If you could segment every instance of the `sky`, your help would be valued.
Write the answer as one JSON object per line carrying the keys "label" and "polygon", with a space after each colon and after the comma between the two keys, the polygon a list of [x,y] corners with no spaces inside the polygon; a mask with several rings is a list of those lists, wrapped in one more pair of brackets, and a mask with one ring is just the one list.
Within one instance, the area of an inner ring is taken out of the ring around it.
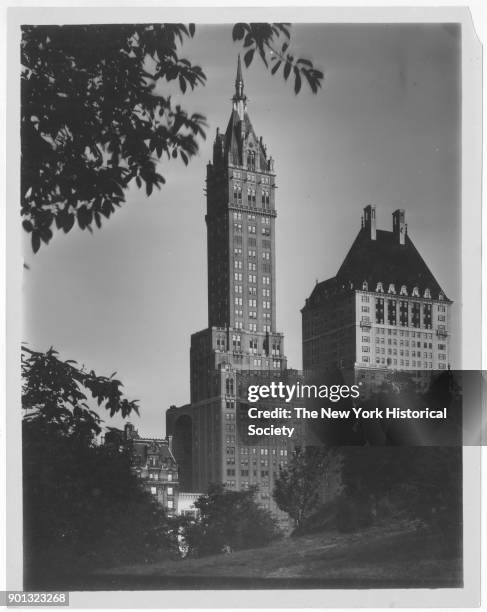
{"label": "sky", "polygon": [[[292,27],[293,48],[297,56],[310,58],[325,74],[324,86],[316,96],[304,88],[296,97],[291,83],[267,73],[257,58],[243,73],[251,123],[275,160],[277,190],[276,255],[278,329],[284,333],[288,366],[301,369],[301,310],[316,281],[334,276],[359,230],[362,210],[369,202],[377,207],[377,228],[392,230],[392,211],[405,208],[408,233],[448,297],[454,301],[452,327],[452,367],[460,367],[460,150],[460,39],[451,25],[394,25],[300,24]],[[140,416],[130,418],[143,436],[158,437],[165,435],[165,410],[170,406],[189,402],[189,336],[207,326],[207,276],[204,180],[217,126],[225,130],[230,114],[239,47],[231,41],[231,26],[198,26],[195,38],[181,47],[181,55],[202,66],[207,76],[206,86],[173,98],[187,110],[200,112],[208,118],[208,136],[187,168],[178,161],[160,163],[167,184],[149,197],[135,187],[128,190],[126,204],[92,234],[75,228],[67,235],[58,233],[34,255],[25,239],[25,260],[29,267],[23,277],[23,339],[34,349],[45,350],[54,345],[63,359],[73,359],[104,376],[116,371],[129,398],[140,401]],[[122,420],[102,414],[108,426],[122,426]]]}

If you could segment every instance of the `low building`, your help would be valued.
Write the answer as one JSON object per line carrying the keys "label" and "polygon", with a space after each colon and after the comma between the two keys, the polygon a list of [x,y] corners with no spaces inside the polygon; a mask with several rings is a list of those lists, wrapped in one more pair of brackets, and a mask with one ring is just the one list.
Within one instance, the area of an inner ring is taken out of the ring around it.
{"label": "low building", "polygon": [[110,431],[105,437],[105,443],[115,443],[129,448],[132,455],[132,468],[134,472],[141,480],[145,489],[154,496],[157,501],[165,510],[168,516],[173,516],[177,514],[179,490],[178,466],[172,451],[172,438],[150,438],[140,437],[137,430],[131,423],[127,423],[123,432]]}

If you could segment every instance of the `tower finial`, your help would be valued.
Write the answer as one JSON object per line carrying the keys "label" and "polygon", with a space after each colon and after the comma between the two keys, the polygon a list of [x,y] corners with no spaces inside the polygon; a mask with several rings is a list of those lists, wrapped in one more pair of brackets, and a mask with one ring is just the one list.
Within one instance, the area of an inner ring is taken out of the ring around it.
{"label": "tower finial", "polygon": [[240,54],[238,54],[237,74],[236,77],[235,86],[236,98],[240,99],[244,97],[243,91],[244,87],[243,77],[242,76],[241,61]]}

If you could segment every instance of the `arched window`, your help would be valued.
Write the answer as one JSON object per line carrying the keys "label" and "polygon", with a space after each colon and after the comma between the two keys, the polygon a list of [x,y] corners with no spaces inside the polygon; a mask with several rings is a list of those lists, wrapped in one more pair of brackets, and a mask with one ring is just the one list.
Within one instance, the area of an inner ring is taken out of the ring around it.
{"label": "arched window", "polygon": [[247,168],[250,170],[255,170],[255,152],[250,150],[249,150],[247,154]]}

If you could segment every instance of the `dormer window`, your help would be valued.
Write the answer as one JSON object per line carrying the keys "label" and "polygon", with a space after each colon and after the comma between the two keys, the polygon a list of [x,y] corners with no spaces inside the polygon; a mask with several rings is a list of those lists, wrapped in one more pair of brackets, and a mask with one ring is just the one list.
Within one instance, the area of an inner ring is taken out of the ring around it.
{"label": "dormer window", "polygon": [[424,297],[430,299],[431,299],[431,295],[430,290],[429,288],[426,288],[424,293]]}
{"label": "dormer window", "polygon": [[438,298],[440,300],[444,300],[444,294],[441,292],[440,291]]}
{"label": "dormer window", "polygon": [[248,151],[247,156],[247,169],[250,170],[255,171],[255,152],[253,151]]}
{"label": "dormer window", "polygon": [[385,292],[384,291],[383,285],[382,282],[378,282],[376,286],[376,292],[381,293]]}
{"label": "dormer window", "polygon": [[396,293],[395,286],[392,282],[389,286],[388,291],[389,294],[394,294]]}
{"label": "dormer window", "polygon": [[420,296],[419,291],[419,289],[416,285],[413,289],[412,294],[413,297],[418,297]]}
{"label": "dormer window", "polygon": [[362,286],[362,290],[367,291],[368,291],[368,285],[367,281],[363,281]]}
{"label": "dormer window", "polygon": [[400,295],[407,295],[407,287],[404,285],[402,285],[400,291]]}

